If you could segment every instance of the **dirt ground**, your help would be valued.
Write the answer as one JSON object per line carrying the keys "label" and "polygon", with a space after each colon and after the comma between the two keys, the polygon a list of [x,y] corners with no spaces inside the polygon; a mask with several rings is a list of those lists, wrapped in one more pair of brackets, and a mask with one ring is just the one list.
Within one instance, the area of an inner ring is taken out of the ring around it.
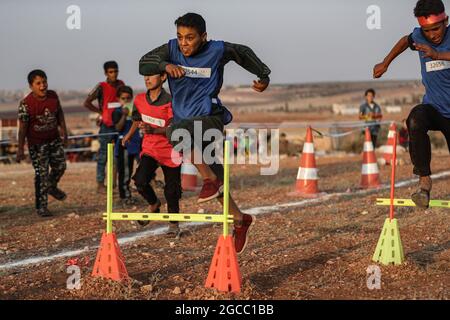
{"label": "dirt ground", "polygon": [[[126,285],[89,277],[105,223],[101,218],[106,206],[105,196],[95,194],[95,163],[71,163],[59,186],[69,194],[65,202],[50,201],[49,208],[56,215],[51,218],[40,218],[35,214],[33,175],[31,165],[23,164],[5,165],[0,168],[0,299],[450,299],[450,242],[448,209],[432,209],[396,208],[406,260],[402,266],[382,266],[381,290],[368,290],[366,283],[368,266],[373,265],[371,259],[385,219],[388,214],[388,207],[375,206],[376,197],[388,197],[390,191],[386,188],[363,193],[359,192],[361,156],[321,156],[317,160],[319,171],[319,188],[328,194],[340,194],[308,205],[282,206],[276,205],[301,200],[298,196],[288,195],[294,190],[299,158],[293,157],[281,159],[279,173],[275,176],[261,176],[257,165],[233,165],[231,169],[231,188],[233,197],[244,210],[264,206],[274,206],[270,212],[258,215],[246,251],[238,258],[243,280],[241,295],[223,294],[203,287],[217,240],[221,232],[221,225],[182,226],[186,233],[179,239],[169,239],[163,235],[149,236],[121,246],[128,272],[133,281]],[[32,257],[49,255],[85,248],[85,252],[77,255],[20,267],[6,268],[1,266]],[[77,258],[87,263],[81,263],[82,285],[80,290],[66,290],[68,259]],[[194,193],[184,193],[181,205],[181,212],[221,212],[220,206],[213,202],[198,206]],[[120,237],[166,225],[154,221],[144,229],[133,222],[114,222],[115,233]],[[450,177],[434,180],[432,198],[437,199],[450,199]],[[432,170],[436,173],[450,170],[448,152],[433,154]],[[398,167],[397,181],[413,178],[407,155],[403,155],[406,164]],[[408,198],[416,186],[412,185],[396,189],[396,198]],[[138,203],[126,210],[140,212],[146,209],[144,201],[135,193]],[[382,183],[389,183],[390,167],[380,167]],[[121,204],[116,201],[114,207],[122,210]],[[158,189],[158,195],[163,199],[162,189]]]}

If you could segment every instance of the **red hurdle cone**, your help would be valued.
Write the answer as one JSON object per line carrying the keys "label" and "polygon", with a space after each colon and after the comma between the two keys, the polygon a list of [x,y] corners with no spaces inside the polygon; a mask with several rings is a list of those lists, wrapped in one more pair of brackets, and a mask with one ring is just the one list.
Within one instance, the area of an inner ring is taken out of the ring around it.
{"label": "red hurdle cone", "polygon": [[308,127],[307,130],[305,142],[303,148],[301,159],[297,175],[296,186],[296,191],[288,195],[298,195],[306,197],[315,197],[319,195],[318,180],[318,170],[316,166],[315,155],[312,132],[311,127]]}
{"label": "red hurdle cone", "polygon": [[392,161],[393,155],[394,142],[396,138],[396,131],[397,131],[395,122],[392,122],[389,128],[387,144],[384,151],[383,156],[386,165],[390,165]]}
{"label": "red hurdle cone", "polygon": [[125,261],[120,249],[115,233],[108,233],[110,234],[104,232],[102,235],[100,246],[98,250],[92,274],[93,277],[101,277],[110,279],[121,282],[125,281],[129,279],[128,273],[125,266]]}
{"label": "red hurdle cone", "polygon": [[371,139],[371,135],[368,127],[365,130],[365,140],[363,150],[363,158],[361,178],[361,188],[376,188],[380,186],[379,170],[373,144]]}

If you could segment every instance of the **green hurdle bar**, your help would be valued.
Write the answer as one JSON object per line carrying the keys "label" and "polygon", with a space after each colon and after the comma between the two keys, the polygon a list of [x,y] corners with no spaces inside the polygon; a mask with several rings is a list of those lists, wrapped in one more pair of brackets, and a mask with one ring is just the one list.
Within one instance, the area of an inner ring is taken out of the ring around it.
{"label": "green hurdle bar", "polygon": [[[433,207],[450,208],[450,201],[446,200],[430,200],[429,205],[429,207]],[[414,202],[410,199],[394,199],[394,206],[414,207],[416,206]],[[390,204],[390,199],[386,198],[377,198],[376,200],[376,204],[382,206],[389,206]]]}
{"label": "green hurdle bar", "polygon": [[233,222],[233,217],[228,215],[229,207],[229,163],[230,141],[226,140],[224,148],[224,187],[223,210],[223,214],[209,214],[187,213],[161,213],[117,212],[113,212],[112,208],[113,206],[113,143],[108,144],[107,161],[107,206],[106,211],[103,215],[103,219],[106,220],[106,233],[112,233],[112,221],[133,221],[137,220],[160,221],[197,222],[223,223],[223,235],[226,236],[229,234],[229,224]]}

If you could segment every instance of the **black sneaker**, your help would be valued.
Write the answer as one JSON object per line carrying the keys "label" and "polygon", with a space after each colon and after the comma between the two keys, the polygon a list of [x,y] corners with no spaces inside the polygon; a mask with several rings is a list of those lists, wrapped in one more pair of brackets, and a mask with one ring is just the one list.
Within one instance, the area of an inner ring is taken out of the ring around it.
{"label": "black sneaker", "polygon": [[[151,222],[148,220],[137,220],[138,224],[143,227],[149,224]],[[161,202],[158,199],[158,204],[157,209],[155,209],[153,213],[160,213]]]}
{"label": "black sneaker", "polygon": [[416,191],[416,192],[412,194],[411,198],[414,203],[415,203],[417,207],[423,208],[425,209],[429,207],[430,195],[430,191],[421,188]]}
{"label": "black sneaker", "polygon": [[126,205],[132,205],[136,204],[136,200],[134,198],[130,197],[129,197],[125,199],[124,202]]}
{"label": "black sneaker", "polygon": [[37,214],[42,217],[49,217],[54,215],[46,208],[42,208],[37,210]]}
{"label": "black sneaker", "polygon": [[57,200],[61,201],[65,200],[67,196],[63,191],[56,187],[52,187],[48,189],[48,194],[55,198]]}

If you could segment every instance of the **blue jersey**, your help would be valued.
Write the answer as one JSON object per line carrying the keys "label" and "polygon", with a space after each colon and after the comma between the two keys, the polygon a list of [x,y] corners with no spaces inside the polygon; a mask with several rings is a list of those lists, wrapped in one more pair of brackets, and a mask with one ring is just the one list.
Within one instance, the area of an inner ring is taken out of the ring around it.
{"label": "blue jersey", "polygon": [[229,123],[232,118],[231,114],[227,109],[223,107],[218,97],[223,81],[223,65],[221,65],[221,61],[224,54],[224,41],[208,41],[198,53],[189,57],[185,57],[182,53],[179,48],[177,39],[171,39],[168,44],[169,49],[170,63],[180,66],[185,70],[185,76],[179,79],[169,78],[169,85],[172,97],[173,119],[174,123],[184,119],[189,119],[194,117],[211,115],[213,103],[224,109],[224,124]]}
{"label": "blue jersey", "polygon": [[[418,51],[421,65],[422,82],[426,91],[423,100],[423,104],[431,104],[440,113],[446,118],[450,118],[450,61],[438,60],[433,60],[430,58],[424,58],[421,56],[425,53]],[[425,44],[440,52],[446,52],[450,51],[450,35],[448,26],[443,40],[440,44],[436,45],[428,41],[423,34],[420,28],[415,28],[413,32],[410,36],[415,43],[421,44]]]}

